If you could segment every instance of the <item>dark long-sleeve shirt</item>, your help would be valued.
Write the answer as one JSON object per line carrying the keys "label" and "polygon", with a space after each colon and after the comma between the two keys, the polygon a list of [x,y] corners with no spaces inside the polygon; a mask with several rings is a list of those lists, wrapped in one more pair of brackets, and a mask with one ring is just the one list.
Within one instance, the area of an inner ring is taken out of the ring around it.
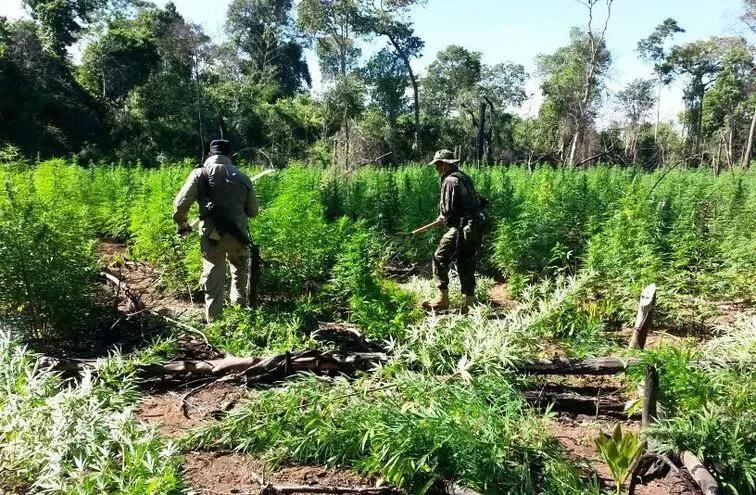
{"label": "dark long-sleeve shirt", "polygon": [[441,189],[441,194],[439,206],[440,215],[444,217],[446,227],[459,227],[461,219],[469,216],[475,213],[478,208],[478,201],[472,181],[467,175],[459,171],[455,171],[444,176]]}

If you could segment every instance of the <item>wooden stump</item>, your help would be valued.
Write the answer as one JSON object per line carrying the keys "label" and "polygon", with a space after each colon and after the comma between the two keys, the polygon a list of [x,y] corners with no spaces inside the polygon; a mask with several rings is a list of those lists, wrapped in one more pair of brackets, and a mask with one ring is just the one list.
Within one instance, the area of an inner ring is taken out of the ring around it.
{"label": "wooden stump", "polygon": [[633,348],[644,349],[647,336],[652,320],[652,314],[656,301],[656,284],[651,284],[644,289],[641,295],[633,333],[628,347]]}
{"label": "wooden stump", "polygon": [[649,426],[656,418],[657,414],[657,405],[659,382],[658,372],[654,366],[647,366],[643,398],[642,419],[642,427],[645,428]]}

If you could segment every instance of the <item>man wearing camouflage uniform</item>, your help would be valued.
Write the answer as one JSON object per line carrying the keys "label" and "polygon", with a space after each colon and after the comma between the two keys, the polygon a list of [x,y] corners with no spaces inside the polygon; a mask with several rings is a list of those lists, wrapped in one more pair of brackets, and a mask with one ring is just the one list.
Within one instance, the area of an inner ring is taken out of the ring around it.
{"label": "man wearing camouflage uniform", "polygon": [[436,153],[431,163],[442,177],[441,197],[439,206],[440,214],[437,221],[443,223],[448,229],[441,239],[433,258],[433,276],[440,293],[435,300],[423,302],[425,310],[440,311],[448,309],[449,303],[448,285],[450,265],[455,259],[464,298],[462,312],[466,313],[471,306],[475,304],[475,270],[478,252],[482,239],[481,225],[479,219],[482,207],[481,202],[470,177],[459,170],[459,161],[450,150],[441,150]]}
{"label": "man wearing camouflage uniform", "polygon": [[225,260],[229,261],[231,276],[230,302],[234,304],[243,304],[246,299],[246,290],[250,241],[247,227],[248,219],[258,214],[258,203],[253,185],[248,176],[232,164],[229,141],[217,140],[211,143],[209,156],[202,166],[193,170],[175,199],[173,219],[178,225],[178,234],[185,235],[192,230],[187,220],[190,207],[196,200],[199,205],[200,221],[200,244],[203,258],[202,285],[205,295],[206,320],[210,322],[219,318],[223,313],[225,277]]}

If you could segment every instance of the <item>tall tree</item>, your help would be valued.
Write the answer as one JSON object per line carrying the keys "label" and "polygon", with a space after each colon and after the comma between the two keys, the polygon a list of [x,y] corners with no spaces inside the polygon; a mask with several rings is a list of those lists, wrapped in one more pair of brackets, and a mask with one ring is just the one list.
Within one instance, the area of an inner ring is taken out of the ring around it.
{"label": "tall tree", "polygon": [[688,151],[693,156],[698,156],[702,149],[704,105],[706,92],[716,81],[718,75],[723,68],[727,54],[736,47],[747,44],[742,38],[732,38],[712,37],[712,38],[693,42],[673,47],[667,61],[667,69],[670,73],[686,78],[686,86],[684,90],[684,101],[686,108],[685,120],[687,131]]}
{"label": "tall tree", "polygon": [[630,156],[634,164],[638,162],[638,142],[641,125],[648,113],[652,108],[655,102],[655,98],[653,92],[654,81],[641,79],[636,79],[628,84],[624,89],[617,93],[616,97],[619,109],[623,112],[626,120],[626,127],[625,146],[626,154]]}
{"label": "tall tree", "polygon": [[253,74],[261,81],[271,80],[277,85],[282,96],[290,96],[300,89],[311,84],[310,74],[304,55],[304,49],[301,38],[294,27],[294,22],[291,16],[292,0],[233,0],[228,8],[226,28],[233,45],[242,52],[247,60],[245,69]]}
{"label": "tall tree", "polygon": [[357,9],[357,29],[368,36],[372,34],[386,37],[398,58],[403,62],[405,70],[411,83],[413,94],[414,124],[414,132],[413,149],[419,152],[420,114],[420,101],[418,80],[412,67],[411,60],[420,56],[424,43],[419,37],[415,35],[412,23],[408,15],[411,8],[416,5],[423,4],[425,0],[395,0],[387,2],[382,0],[358,0]]}
{"label": "tall tree", "polygon": [[46,47],[36,24],[28,20],[10,21],[0,18],[0,141],[12,143],[20,148],[29,156],[49,156],[72,153],[87,154],[95,146],[105,144],[106,138],[100,110],[97,104],[74,78],[66,61]]}
{"label": "tall tree", "polygon": [[741,18],[748,26],[753,32],[756,32],[756,0],[744,0],[744,5],[745,11]]}
{"label": "tall tree", "polygon": [[319,58],[322,74],[327,78],[334,78],[339,75],[344,76],[355,68],[361,52],[357,44],[354,31],[357,15],[357,0],[300,0],[297,9],[297,24],[307,33],[316,39],[315,51]]}
{"label": "tall tree", "polygon": [[[524,100],[526,96],[524,92],[525,70],[520,64],[502,63],[490,66],[481,63],[481,53],[469,51],[459,45],[452,45],[438,53],[437,58],[428,67],[426,76],[422,80],[427,118],[432,121],[441,119],[446,134],[453,135],[454,127],[452,123],[467,115],[472,123],[473,131],[471,141],[474,145],[476,160],[480,163],[492,157],[495,138],[499,129],[498,124],[507,121],[503,113],[509,105],[519,106]],[[465,140],[472,135],[465,130]]]}
{"label": "tall tree", "polygon": [[604,89],[603,79],[611,64],[611,56],[603,41],[596,46],[597,39],[577,28],[573,28],[570,34],[570,43],[558,49],[552,54],[538,56],[536,60],[538,72],[542,79],[541,88],[545,99],[539,111],[539,117],[558,137],[556,153],[563,162],[571,163],[575,160],[577,151],[575,141],[575,135],[580,140],[592,123]]}
{"label": "tall tree", "polygon": [[92,20],[94,14],[106,4],[107,0],[23,0],[25,5],[31,9],[32,18],[41,24],[46,33],[50,48],[59,56],[64,56],[67,48],[77,40],[86,27]]}
{"label": "tall tree", "polygon": [[658,80],[657,107],[657,112],[654,136],[655,142],[658,138],[658,134],[660,118],[661,90],[663,86],[668,85],[672,82],[672,74],[668,65],[666,43],[677,33],[686,32],[678,25],[677,21],[671,18],[667,18],[659,25],[655,29],[648,37],[639,41],[637,46],[637,50],[642,59],[652,63],[654,72],[657,76]]}
{"label": "tall tree", "polygon": [[[576,165],[577,151],[581,143],[587,115],[590,111],[596,97],[596,90],[601,84],[600,78],[603,73],[604,63],[604,53],[606,49],[606,34],[611,15],[613,0],[577,0],[586,7],[588,15],[587,35],[588,39],[588,49],[585,66],[585,73],[583,77],[580,97],[577,102],[576,111],[573,118],[574,128],[568,163],[572,166]],[[605,2],[607,12],[603,26],[601,30],[594,32],[594,25],[595,7]]]}

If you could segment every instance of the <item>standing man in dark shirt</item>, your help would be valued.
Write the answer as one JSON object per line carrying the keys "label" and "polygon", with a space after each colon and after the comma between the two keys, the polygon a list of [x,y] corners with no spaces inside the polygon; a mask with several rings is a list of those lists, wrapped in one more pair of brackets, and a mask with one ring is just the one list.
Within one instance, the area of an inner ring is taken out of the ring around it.
{"label": "standing man in dark shirt", "polygon": [[442,177],[441,195],[439,206],[440,214],[437,220],[445,225],[448,230],[442,237],[433,258],[433,276],[440,293],[435,300],[423,302],[425,310],[440,311],[448,309],[449,305],[448,284],[451,263],[456,260],[464,300],[462,308],[463,315],[475,302],[475,270],[478,252],[482,239],[481,225],[479,219],[481,212],[481,202],[470,177],[459,170],[459,161],[450,150],[441,150],[436,153],[431,163]]}

